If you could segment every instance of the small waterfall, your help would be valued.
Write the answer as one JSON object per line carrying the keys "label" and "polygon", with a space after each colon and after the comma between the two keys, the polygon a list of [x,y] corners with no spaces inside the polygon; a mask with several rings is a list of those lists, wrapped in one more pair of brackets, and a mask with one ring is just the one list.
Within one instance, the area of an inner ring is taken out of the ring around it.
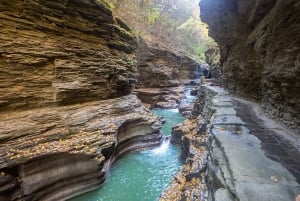
{"label": "small waterfall", "polygon": [[187,103],[185,104],[190,104],[195,98],[195,96],[193,95],[191,95],[191,91],[195,89],[197,87],[190,86],[186,86],[184,91],[185,99],[182,100],[183,103],[183,101]]}
{"label": "small waterfall", "polygon": [[179,148],[170,143],[170,134],[174,125],[183,122],[185,118],[180,115],[178,109],[157,109],[152,111],[157,115],[162,116],[166,121],[162,127],[161,131],[164,136],[161,146],[158,147],[151,150],[145,150],[128,154],[116,162],[110,171],[110,175],[104,185],[95,191],[89,192],[76,198],[70,199],[73,201],[157,201],[161,193],[167,186],[182,164],[182,163],[179,159],[180,152]]}
{"label": "small waterfall", "polygon": [[168,136],[163,138],[163,142],[162,142],[161,146],[158,147],[153,149],[152,152],[157,155],[161,155],[165,153],[170,145],[170,139]]}

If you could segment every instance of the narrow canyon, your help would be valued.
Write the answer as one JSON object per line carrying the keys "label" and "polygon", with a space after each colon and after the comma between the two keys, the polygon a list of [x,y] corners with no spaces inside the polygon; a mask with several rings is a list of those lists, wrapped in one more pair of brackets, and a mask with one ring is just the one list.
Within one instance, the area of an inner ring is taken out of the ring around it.
{"label": "narrow canyon", "polygon": [[[300,201],[300,4],[299,0],[201,0],[194,9],[199,11],[204,28],[212,38],[189,35],[195,24],[177,6],[188,2],[183,0],[151,1],[137,0],[133,1],[95,0],[0,0],[0,201],[62,201],[72,199],[91,191],[96,193],[108,184],[107,179],[114,176],[113,171],[133,153],[143,153],[130,158],[139,160],[141,164],[149,162],[160,168],[161,186],[145,186],[157,190],[155,195],[141,194],[139,201],[235,201]],[[129,170],[135,173],[151,166],[138,164],[134,159]],[[176,19],[187,17],[187,22],[176,25]],[[206,45],[195,47],[197,38]],[[82,200],[92,199],[95,194],[87,195]],[[117,193],[124,190],[115,183]],[[186,48],[186,52],[179,50],[180,44]],[[178,38],[175,31],[183,42],[175,43]],[[133,14],[132,8],[142,11]],[[143,21],[139,21],[138,15],[143,15]],[[123,197],[123,201],[136,201]],[[100,195],[94,200],[103,200]],[[196,21],[201,21],[197,13]],[[174,24],[178,28],[170,30]],[[133,195],[138,192],[126,192]]]}

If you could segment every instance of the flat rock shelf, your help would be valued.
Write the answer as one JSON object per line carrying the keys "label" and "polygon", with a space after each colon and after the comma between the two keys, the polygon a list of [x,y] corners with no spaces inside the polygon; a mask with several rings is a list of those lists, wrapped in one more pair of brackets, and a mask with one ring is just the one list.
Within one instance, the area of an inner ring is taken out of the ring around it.
{"label": "flat rock shelf", "polygon": [[149,150],[131,153],[127,155],[115,163],[115,164],[110,171],[110,174],[107,180],[102,187],[70,200],[71,201],[142,201],[153,201],[158,200],[161,193],[165,189],[172,178],[175,175],[182,163],[179,159],[180,152],[179,148],[169,143],[168,135],[169,136],[172,128],[175,124],[183,122],[185,118],[180,115],[177,109],[162,109],[153,111],[156,115],[163,116],[166,121],[162,128],[162,132],[166,137],[160,147]]}

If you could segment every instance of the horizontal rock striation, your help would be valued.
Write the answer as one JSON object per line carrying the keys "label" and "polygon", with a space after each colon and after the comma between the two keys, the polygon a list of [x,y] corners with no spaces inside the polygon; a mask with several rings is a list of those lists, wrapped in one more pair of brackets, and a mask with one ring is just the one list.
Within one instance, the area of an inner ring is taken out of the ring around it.
{"label": "horizontal rock striation", "polygon": [[198,63],[192,59],[186,56],[177,55],[171,51],[160,49],[155,47],[151,47],[140,38],[138,48],[136,49],[137,69],[137,79],[138,81],[136,87],[137,96],[145,103],[149,104],[155,107],[168,108],[174,108],[178,107],[180,100],[184,97],[182,84],[188,84],[190,80],[193,80],[199,78],[200,69]]}
{"label": "horizontal rock striation", "polygon": [[136,63],[134,52],[137,44],[129,29],[122,21],[114,18],[111,11],[104,1],[98,0],[56,0],[52,1],[38,0],[27,1],[14,0],[10,1],[0,1],[0,86],[1,90],[0,97],[0,200],[11,201],[62,201],[98,187],[102,184],[106,177],[112,163],[127,152],[148,148],[160,144],[161,138],[160,129],[161,123],[149,110],[145,109],[136,96],[131,94],[135,83]]}
{"label": "horizontal rock striation", "polygon": [[198,98],[194,106],[193,117],[187,120],[173,129],[171,142],[178,144],[182,147],[181,158],[185,161],[185,165],[181,169],[170,184],[168,188],[161,196],[160,201],[188,200],[195,201],[205,201],[209,200],[216,201],[234,201],[243,200],[259,201],[264,200],[268,201],[275,200],[294,200],[299,193],[300,186],[295,177],[284,167],[280,163],[273,161],[267,157],[261,147],[261,142],[254,134],[252,135],[245,122],[240,119],[232,103],[232,100],[228,93],[219,87],[202,85],[198,91]]}
{"label": "horizontal rock striation", "polygon": [[300,186],[297,182],[296,178],[284,167],[279,163],[269,159],[261,148],[261,142],[256,136],[252,135],[245,123],[239,118],[237,113],[233,106],[231,98],[227,92],[217,87],[202,87],[204,96],[210,97],[205,101],[210,104],[208,110],[204,110],[203,115],[211,116],[207,131],[207,145],[209,152],[209,160],[207,168],[207,179],[210,197],[216,201],[227,200],[251,200],[255,201],[266,200],[294,200],[299,192]]}
{"label": "horizontal rock striation", "polygon": [[287,1],[283,0],[219,0],[212,2],[208,0],[203,0],[200,5],[201,9],[201,19],[208,24],[210,34],[220,46],[221,62],[225,85],[230,92],[261,101],[264,110],[289,128],[294,129],[299,133],[300,121],[300,107],[299,103],[300,79],[299,80],[300,66],[299,62],[300,42],[299,32],[300,24],[300,4],[298,0],[291,0]]}
{"label": "horizontal rock striation", "polygon": [[[111,164],[117,159],[127,152],[142,149],[160,144],[161,135],[159,130],[161,126],[157,121],[156,117],[147,112],[135,96],[130,95],[119,98],[54,108],[46,108],[14,113],[0,114],[1,123],[0,128],[1,146],[0,167],[4,177],[8,174],[15,179],[8,183],[15,184],[14,188],[5,190],[0,192],[7,196],[11,196],[11,200],[17,200],[21,198],[25,200],[63,200],[99,186],[103,182]],[[15,182],[16,178],[20,182]],[[10,194],[12,189],[14,193]]]}
{"label": "horizontal rock striation", "polygon": [[173,128],[171,140],[172,143],[180,145],[181,149],[181,158],[185,163],[182,167],[177,173],[174,178],[171,182],[166,190],[162,193],[160,197],[160,201],[179,201],[183,200],[196,201],[202,201],[207,200],[208,193],[207,189],[206,178],[206,168],[208,151],[207,151],[205,143],[205,131],[206,127],[203,119],[200,116],[195,119],[189,119],[185,120],[182,124],[179,124]]}
{"label": "horizontal rock striation", "polygon": [[136,46],[136,40],[131,34],[116,23],[109,8],[101,1],[64,0],[60,1],[56,0],[50,2],[39,0],[22,2],[24,1],[0,1],[0,20],[1,24],[0,45],[0,62],[1,68],[0,73],[2,93],[0,95],[0,110],[4,111],[28,108],[71,104],[123,96],[130,93],[135,80],[136,63],[133,52]]}
{"label": "horizontal rock striation", "polygon": [[167,50],[155,48],[150,46],[141,39],[140,38],[138,48],[136,49],[136,53],[138,65],[138,81],[137,86],[142,87],[151,87],[155,88],[164,87],[176,87],[180,84],[184,84],[185,80],[192,80],[197,78],[198,68],[197,62],[190,58],[186,56],[177,55],[174,53]]}
{"label": "horizontal rock striation", "polygon": [[184,95],[184,88],[183,86],[179,86],[177,87],[173,87],[153,88],[139,88],[135,89],[135,93],[136,92],[139,99],[144,103],[151,106],[149,107],[151,108],[176,108],[180,105],[181,101],[185,96]]}

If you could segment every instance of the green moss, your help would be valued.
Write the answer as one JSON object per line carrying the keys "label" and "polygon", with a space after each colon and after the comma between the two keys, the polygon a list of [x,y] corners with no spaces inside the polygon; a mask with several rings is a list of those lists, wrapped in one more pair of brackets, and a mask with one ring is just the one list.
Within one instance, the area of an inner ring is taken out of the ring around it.
{"label": "green moss", "polygon": [[123,28],[118,25],[115,25],[115,27],[118,33],[120,33],[130,37],[132,36],[132,33],[127,31],[127,30]]}
{"label": "green moss", "polygon": [[112,2],[111,2],[108,0],[109,1],[103,0],[96,0],[95,2],[99,4],[103,4],[108,8],[111,10],[114,10],[115,8],[115,7]]}

